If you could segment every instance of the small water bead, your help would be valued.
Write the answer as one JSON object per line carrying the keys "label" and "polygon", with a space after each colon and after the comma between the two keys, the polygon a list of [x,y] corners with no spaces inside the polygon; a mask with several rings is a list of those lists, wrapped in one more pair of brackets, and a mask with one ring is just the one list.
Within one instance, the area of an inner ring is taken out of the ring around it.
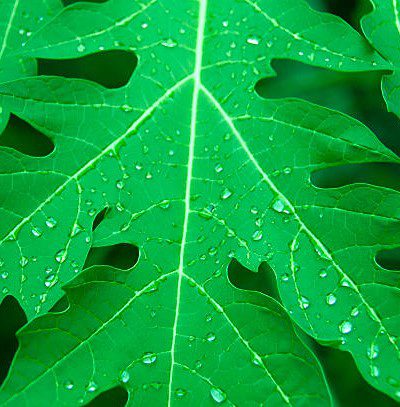
{"label": "small water bead", "polygon": [[352,330],[352,323],[349,321],[343,321],[339,326],[339,331],[343,334],[349,334]]}
{"label": "small water bead", "polygon": [[206,336],[206,338],[208,342],[212,342],[215,341],[216,337],[216,335],[215,334],[210,332],[210,334],[209,332]]}
{"label": "small water bead", "polygon": [[95,392],[97,389],[97,385],[94,381],[90,381],[87,387],[86,388],[87,391],[90,392]]}
{"label": "small water bead", "polygon": [[175,390],[175,395],[179,398],[180,398],[184,397],[187,393],[187,391],[186,390],[182,388],[179,388]]}
{"label": "small water bead", "polygon": [[130,379],[130,375],[128,371],[123,371],[120,376],[120,381],[123,383],[128,383]]}
{"label": "small water bead", "polygon": [[64,388],[67,390],[72,390],[74,387],[74,383],[72,381],[68,380],[64,382]]}
{"label": "small water bead", "polygon": [[359,311],[358,307],[354,307],[351,312],[351,316],[356,317],[359,315]]}
{"label": "small water bead", "polygon": [[77,51],[81,53],[85,51],[86,49],[85,45],[83,44],[79,44],[77,47]]}
{"label": "small water bead", "polygon": [[55,259],[58,263],[62,264],[66,259],[67,255],[67,251],[64,249],[60,249],[56,254]]}
{"label": "small water bead", "polygon": [[25,267],[28,263],[29,261],[27,257],[23,256],[20,259],[19,263],[21,267]]}
{"label": "small water bead", "polygon": [[173,48],[177,46],[178,45],[176,41],[170,38],[169,39],[163,40],[161,43],[162,46],[169,48]]}
{"label": "small water bead", "polygon": [[279,213],[289,213],[289,211],[287,210],[285,202],[282,199],[278,198],[273,202],[272,207],[273,210]]}
{"label": "small water bead", "polygon": [[142,357],[142,362],[147,365],[150,365],[156,362],[157,358],[157,356],[156,354],[151,352],[146,352]]}
{"label": "small water bead", "polygon": [[326,278],[328,274],[326,269],[322,269],[319,274],[320,277],[322,278]]}
{"label": "small water bead", "polygon": [[226,395],[221,389],[216,387],[212,387],[210,391],[210,394],[212,398],[215,402],[219,404],[223,403],[226,399]]}
{"label": "small water bead", "polygon": [[253,206],[252,208],[251,206],[250,212],[255,215],[259,213],[259,211],[257,207]]}
{"label": "small water bead", "polygon": [[221,199],[225,200],[231,197],[233,193],[232,191],[227,188],[225,188],[221,194]]}
{"label": "small water bead", "polygon": [[380,373],[379,368],[376,366],[371,366],[371,370],[370,373],[372,377],[378,377]]}
{"label": "small water bead", "polygon": [[223,170],[223,168],[221,164],[219,163],[215,165],[214,169],[216,173],[221,173]]}
{"label": "small water bead", "polygon": [[281,281],[284,282],[288,282],[289,280],[289,275],[285,273],[285,275],[284,273],[281,277]]}
{"label": "small water bead", "polygon": [[40,237],[42,234],[43,233],[41,229],[35,226],[35,228],[34,226],[31,230],[31,233],[36,237]]}
{"label": "small water bead", "polygon": [[259,45],[260,40],[259,39],[259,38],[252,36],[254,37],[251,37],[247,38],[246,42],[249,44],[254,45]]}
{"label": "small water bead", "polygon": [[328,305],[334,305],[336,303],[337,299],[337,297],[332,293],[331,293],[326,296],[326,301]]}
{"label": "small water bead", "polygon": [[46,226],[51,229],[53,228],[57,225],[57,221],[52,217],[48,217],[45,222]]}
{"label": "small water bead", "polygon": [[256,230],[252,235],[252,240],[254,241],[258,241],[262,240],[263,236],[263,234],[261,230]]}
{"label": "small water bead", "polygon": [[7,279],[9,275],[8,272],[4,271],[1,275],[2,280],[3,279]]}
{"label": "small water bead", "polygon": [[379,347],[376,345],[371,345],[371,347],[367,349],[367,355],[370,360],[375,359],[379,356]]}
{"label": "small water bead", "polygon": [[160,202],[159,206],[163,209],[168,209],[170,206],[170,200],[164,200]]}
{"label": "small water bead", "polygon": [[122,180],[118,180],[116,183],[116,185],[117,189],[121,189],[120,190],[124,188],[125,185],[123,181]]}
{"label": "small water bead", "polygon": [[309,299],[303,296],[302,296],[299,301],[299,304],[300,308],[304,310],[309,308],[310,304]]}
{"label": "small water bead", "polygon": [[133,111],[133,107],[131,105],[127,104],[123,104],[120,108],[123,112],[127,112],[125,113],[131,112]]}
{"label": "small water bead", "polygon": [[58,278],[55,274],[51,274],[47,276],[45,280],[45,287],[50,288],[54,286],[58,281]]}

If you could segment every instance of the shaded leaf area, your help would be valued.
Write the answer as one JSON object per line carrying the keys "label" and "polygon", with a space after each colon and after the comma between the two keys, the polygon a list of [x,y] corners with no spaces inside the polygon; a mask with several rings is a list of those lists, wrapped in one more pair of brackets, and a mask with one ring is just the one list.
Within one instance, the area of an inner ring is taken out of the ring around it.
{"label": "shaded leaf area", "polygon": [[[398,165],[399,159],[364,126],[343,114],[296,99],[261,99],[253,89],[262,78],[274,76],[272,61],[291,60],[332,70],[357,72],[391,69],[358,33],[338,18],[310,10],[304,1],[243,1],[232,7],[232,3],[151,1],[145,4],[110,0],[104,3],[76,3],[66,8],[22,46],[29,60],[48,60],[46,67],[54,76],[33,77],[0,84],[1,101],[8,119],[10,112],[38,128],[55,142],[54,153],[40,160],[3,148],[2,186],[1,261],[4,270],[12,270],[4,284],[26,311],[30,322],[19,335],[21,345],[0,396],[2,403],[19,405],[22,400],[56,399],[61,406],[88,402],[119,384],[129,393],[128,404],[174,404],[180,402],[205,405],[246,403],[328,405],[331,401],[320,366],[292,326],[290,318],[314,339],[351,353],[366,380],[380,390],[398,399],[399,370],[398,275],[374,262],[377,252],[395,249],[399,241],[398,192],[369,184],[316,188],[309,179],[319,171],[369,163]],[[62,78],[59,64],[51,61],[68,59],[74,77],[85,77],[78,65],[94,55],[118,50],[135,52],[139,62],[131,79],[122,89],[105,89],[95,77]],[[97,248],[127,244],[139,250],[128,259],[140,258],[133,270],[121,270],[122,263],[90,267],[81,273],[88,258],[102,257]],[[266,288],[275,274],[278,291],[267,296],[250,291],[232,270],[233,258],[257,274],[246,279]],[[66,282],[68,300],[60,300]],[[283,307],[272,298],[279,292]]]}

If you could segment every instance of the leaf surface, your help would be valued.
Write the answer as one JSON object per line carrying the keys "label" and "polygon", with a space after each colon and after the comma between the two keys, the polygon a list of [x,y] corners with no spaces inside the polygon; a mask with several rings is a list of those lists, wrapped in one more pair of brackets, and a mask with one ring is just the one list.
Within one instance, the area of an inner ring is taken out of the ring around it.
{"label": "leaf surface", "polygon": [[[2,187],[3,220],[1,254],[4,270],[19,270],[6,276],[5,289],[17,297],[30,317],[46,312],[62,295],[61,286],[82,269],[89,247],[128,243],[139,246],[140,262],[126,279],[116,271],[91,269],[76,279],[71,308],[65,315],[38,318],[21,335],[22,344],[12,373],[3,390],[4,401],[17,401],[51,387],[62,404],[86,390],[84,402],[93,396],[91,381],[101,390],[114,386],[125,370],[137,379],[161,383],[162,392],[149,396],[127,385],[134,397],[174,401],[173,392],[192,376],[200,400],[217,401],[210,392],[214,387],[233,404],[245,404],[243,385],[224,373],[235,363],[235,376],[246,365],[246,383],[260,384],[252,396],[265,403],[272,397],[272,404],[330,403],[321,383],[320,371],[288,327],[286,337],[271,332],[286,321],[282,311],[268,299],[234,289],[226,280],[226,268],[233,257],[254,271],[266,259],[276,272],[282,303],[295,322],[316,339],[351,352],[362,374],[373,386],[398,398],[399,360],[398,274],[379,268],[374,258],[378,250],[394,248],[399,242],[399,193],[370,185],[352,185],[335,189],[318,189],[309,181],[312,171],[341,165],[371,162],[398,162],[399,158],[383,146],[368,129],[347,116],[296,99],[264,100],[253,91],[257,79],[273,74],[271,60],[288,58],[337,70],[352,71],[382,69],[388,66],[353,29],[336,17],[311,10],[303,1],[281,1],[167,2],[153,0],[145,4],[128,1],[71,5],[29,40],[25,49],[34,58],[70,58],[118,48],[137,52],[139,64],[128,86],[112,91],[86,81],[53,77],[31,78],[0,84],[1,101],[11,110],[53,137],[57,148],[51,156],[39,160],[4,150]],[[310,384],[300,388],[296,377],[280,382],[280,367],[269,365],[267,346],[280,346],[282,338],[285,372],[293,355],[300,361],[293,370],[305,377],[301,366],[311,362]],[[142,379],[143,358],[157,356],[158,365]],[[215,329],[205,329],[208,309],[217,309]],[[107,216],[92,235],[93,218],[107,207]],[[199,377],[196,360],[209,359],[208,372]],[[76,394],[60,385],[65,380],[80,381]],[[214,355],[208,346],[214,336],[219,347]],[[256,329],[272,329],[261,342]],[[114,343],[122,358],[114,359],[116,352],[105,353]],[[52,332],[45,347],[39,348],[48,329]],[[78,370],[76,359],[90,360]],[[151,322],[152,306],[156,308],[157,322]],[[252,355],[260,365],[253,375]],[[36,366],[26,377],[26,362]],[[79,321],[71,336],[71,320]],[[288,341],[297,343],[295,352],[287,345]]]}
{"label": "leaf surface", "polygon": [[393,72],[383,78],[382,85],[383,95],[387,104],[388,110],[400,117],[400,76],[399,72],[400,66],[400,54],[399,50],[400,40],[400,3],[396,0],[371,0],[373,7],[373,11],[368,15],[363,18],[362,23],[363,30],[373,46],[391,63]]}

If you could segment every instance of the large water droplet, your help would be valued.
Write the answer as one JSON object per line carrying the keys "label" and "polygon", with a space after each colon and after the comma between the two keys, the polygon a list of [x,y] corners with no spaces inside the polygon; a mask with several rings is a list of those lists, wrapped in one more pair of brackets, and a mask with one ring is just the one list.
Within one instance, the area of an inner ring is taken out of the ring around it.
{"label": "large water droplet", "polygon": [[120,381],[123,383],[128,383],[130,379],[130,375],[128,371],[123,371],[120,376]]}
{"label": "large water droplet", "polygon": [[219,404],[224,402],[226,399],[226,394],[220,389],[216,387],[212,387],[210,391],[210,394],[213,400]]}
{"label": "large water droplet", "polygon": [[336,303],[337,299],[337,297],[332,293],[331,293],[326,296],[326,301],[328,305],[334,305]]}
{"label": "large water droplet", "polygon": [[352,323],[349,321],[344,321],[339,325],[339,329],[341,333],[345,334],[349,334],[352,330]]}
{"label": "large water droplet", "polygon": [[65,249],[61,249],[56,253],[55,260],[60,264],[64,262],[67,256],[67,253]]}
{"label": "large water droplet", "polygon": [[157,358],[156,354],[151,352],[148,352],[144,354],[142,358],[143,363],[148,365],[152,364],[156,362]]}

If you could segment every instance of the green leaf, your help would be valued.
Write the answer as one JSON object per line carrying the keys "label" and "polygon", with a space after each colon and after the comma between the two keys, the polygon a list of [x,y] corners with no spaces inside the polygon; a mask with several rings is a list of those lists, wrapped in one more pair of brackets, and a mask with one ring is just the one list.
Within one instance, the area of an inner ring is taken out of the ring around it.
{"label": "green leaf", "polygon": [[388,110],[400,117],[400,75],[399,71],[400,65],[400,54],[399,50],[400,32],[400,4],[395,0],[370,0],[374,8],[372,12],[363,18],[362,23],[362,27],[365,34],[372,44],[392,65],[393,73],[384,77],[382,83],[382,91],[387,104]]}
{"label": "green leaf", "polygon": [[[52,17],[62,8],[59,0],[6,0],[1,2],[0,7],[0,83],[36,74],[36,61],[26,53],[24,51],[24,47],[31,36],[38,30]],[[0,110],[0,131],[2,131],[8,120],[8,116],[5,111]]]}
{"label": "green leaf", "polygon": [[[320,406],[331,405],[322,372],[314,357],[295,335],[289,318],[276,302],[260,294],[236,290],[222,277],[200,284],[190,276],[185,276],[178,294],[179,274],[175,272],[160,274],[154,270],[154,257],[140,260],[136,271],[130,272],[93,267],[67,289],[71,306],[66,313],[46,316],[33,321],[19,336],[21,347],[15,362],[14,370],[25,374],[11,376],[4,386],[0,399],[2,405],[21,405],[28,396],[31,405],[41,405],[45,399],[56,401],[58,405],[78,405],[87,402],[106,389],[121,385],[129,391],[129,405],[170,405],[179,403],[243,405],[250,404],[292,405],[303,404]],[[176,295],[187,305],[179,310],[179,326],[175,321]]]}
{"label": "green leaf", "polygon": [[[25,53],[36,58],[70,58],[118,48],[137,52],[139,64],[128,86],[112,91],[86,81],[52,77],[31,78],[0,84],[1,101],[8,109],[50,136],[57,146],[53,154],[40,160],[3,149],[1,201],[2,213],[0,256],[8,273],[3,283],[5,292],[16,296],[30,317],[44,313],[62,296],[61,286],[81,270],[90,246],[105,246],[124,242],[138,245],[141,254],[137,267],[128,274],[94,268],[76,279],[68,313],[37,319],[21,333],[21,348],[3,393],[4,399],[19,402],[32,393],[67,404],[78,395],[61,388],[61,380],[76,380],[86,402],[93,396],[91,379],[101,391],[116,384],[119,376],[131,365],[136,383],[160,382],[162,391],[145,396],[135,383],[133,393],[141,400],[172,400],[174,389],[196,389],[197,401],[211,402],[210,389],[216,388],[214,395],[235,404],[246,404],[242,397],[280,404],[288,398],[291,404],[328,402],[317,365],[311,362],[310,384],[301,389],[293,371],[306,378],[299,366],[311,357],[296,341],[289,327],[280,333],[285,320],[282,311],[267,298],[235,290],[226,282],[226,268],[233,257],[254,271],[266,259],[276,272],[282,303],[295,322],[316,339],[351,352],[362,374],[372,385],[396,398],[400,381],[398,334],[399,274],[380,268],[373,259],[378,250],[394,248],[399,242],[399,193],[370,185],[353,185],[335,189],[318,189],[309,181],[312,171],[348,164],[375,162],[398,163],[400,159],[382,145],[368,129],[347,116],[296,99],[262,100],[253,89],[260,78],[275,75],[269,63],[274,59],[291,59],[336,70],[353,71],[384,69],[388,66],[353,29],[336,17],[311,10],[303,0],[191,2],[153,0],[146,4],[119,0],[98,5],[79,3],[67,8],[28,41]],[[282,366],[270,372],[269,361],[255,371],[248,359],[257,354],[263,359],[272,343],[275,356],[290,338],[297,343],[295,352],[286,346]],[[151,351],[157,354],[157,368],[143,371],[142,356]],[[215,330],[206,330],[207,307],[219,311]],[[188,374],[202,357],[209,362],[204,377]],[[93,218],[105,208],[110,210],[92,235]],[[208,346],[207,334],[216,335],[218,347],[214,354]],[[295,369],[288,364],[294,354],[300,357]],[[150,319],[153,306],[159,319],[157,324]],[[284,380],[274,385],[270,375]],[[195,336],[191,350],[187,339]],[[268,318],[279,315],[269,326]],[[251,382],[251,393],[243,387]]]}

